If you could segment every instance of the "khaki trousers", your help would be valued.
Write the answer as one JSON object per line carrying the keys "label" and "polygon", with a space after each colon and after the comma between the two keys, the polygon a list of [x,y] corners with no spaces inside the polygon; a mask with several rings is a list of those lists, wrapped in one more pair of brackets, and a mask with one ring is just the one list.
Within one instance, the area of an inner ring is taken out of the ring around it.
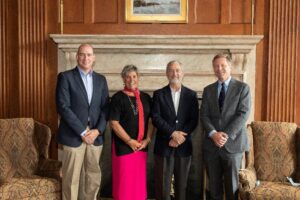
{"label": "khaki trousers", "polygon": [[[100,187],[101,179],[101,171],[99,163],[100,157],[102,150],[102,145],[100,146],[89,145],[83,142],[79,147],[75,147],[63,146],[62,166],[62,196],[63,200],[78,200],[79,183],[84,183],[83,187],[84,189],[84,200],[95,200]],[[84,180],[80,180],[81,174],[82,172],[84,175]]]}

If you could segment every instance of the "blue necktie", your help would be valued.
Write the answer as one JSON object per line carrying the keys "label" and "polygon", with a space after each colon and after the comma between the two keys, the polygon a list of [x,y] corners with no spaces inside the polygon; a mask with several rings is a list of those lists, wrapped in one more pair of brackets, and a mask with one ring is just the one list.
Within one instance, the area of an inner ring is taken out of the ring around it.
{"label": "blue necktie", "polygon": [[222,111],[225,97],[225,85],[223,82],[221,85],[221,90],[219,96],[219,109],[221,113]]}

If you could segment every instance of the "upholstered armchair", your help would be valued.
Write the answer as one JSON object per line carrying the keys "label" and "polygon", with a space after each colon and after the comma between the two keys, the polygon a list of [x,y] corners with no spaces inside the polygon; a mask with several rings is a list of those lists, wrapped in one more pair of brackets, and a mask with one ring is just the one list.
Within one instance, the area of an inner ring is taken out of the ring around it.
{"label": "upholstered armchair", "polygon": [[240,171],[239,175],[240,181],[240,195],[241,199],[254,200],[264,199],[277,200],[279,199],[284,200],[300,200],[300,187],[294,187],[288,182],[286,177],[292,177],[295,182],[300,182],[300,129],[295,123],[275,122],[253,122],[248,127],[248,135],[250,142],[250,152],[246,153],[246,168]]}
{"label": "upholstered armchair", "polygon": [[20,118],[18,119],[0,119],[0,199],[3,200],[30,199],[45,199],[50,200],[57,199],[61,199],[61,178],[60,174],[61,162],[54,160],[48,159],[48,150],[51,138],[50,128],[30,118]]}

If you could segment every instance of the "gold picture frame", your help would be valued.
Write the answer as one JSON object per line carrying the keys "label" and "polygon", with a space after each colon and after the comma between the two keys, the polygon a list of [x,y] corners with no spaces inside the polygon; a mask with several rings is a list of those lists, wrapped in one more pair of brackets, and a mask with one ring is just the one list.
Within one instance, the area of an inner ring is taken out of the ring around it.
{"label": "gold picture frame", "polygon": [[130,0],[126,0],[126,11],[125,21],[129,23],[187,23],[188,19],[187,14],[188,5],[187,0]]}

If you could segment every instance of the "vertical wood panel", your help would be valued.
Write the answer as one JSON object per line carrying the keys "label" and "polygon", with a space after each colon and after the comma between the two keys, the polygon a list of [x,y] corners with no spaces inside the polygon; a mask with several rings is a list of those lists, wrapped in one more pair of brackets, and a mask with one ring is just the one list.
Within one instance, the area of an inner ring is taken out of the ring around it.
{"label": "vertical wood panel", "polygon": [[96,23],[105,23],[109,22],[113,23],[117,23],[118,17],[118,4],[117,0],[93,0],[94,2],[94,14],[95,12],[94,21]]}
{"label": "vertical wood panel", "polygon": [[63,0],[64,6],[64,23],[83,23],[84,21],[84,0]]}
{"label": "vertical wood panel", "polygon": [[90,24],[94,23],[94,15],[95,15],[93,7],[94,7],[94,0],[85,0],[83,4],[84,4],[84,23],[86,24]]}
{"label": "vertical wood panel", "polygon": [[269,42],[269,61],[268,68],[269,72],[268,81],[268,93],[267,116],[267,120],[276,121],[295,121],[296,113],[296,92],[297,48],[297,31],[299,28],[299,24],[297,14],[300,10],[298,5],[300,1],[294,0],[289,0],[285,1],[277,0],[270,0],[270,19]]}
{"label": "vertical wood panel", "polygon": [[[220,0],[195,0],[196,12],[196,23],[209,23],[213,24],[220,23],[221,2]],[[210,10],[209,11],[209,12],[206,11]]]}
{"label": "vertical wood panel", "polygon": [[230,4],[231,0],[221,0],[221,24],[229,24],[231,20],[231,8]]}
{"label": "vertical wood panel", "polygon": [[47,62],[44,69],[45,77],[44,83],[45,97],[45,111],[44,115],[47,120],[45,120],[46,124],[51,128],[52,134],[52,140],[50,146],[49,153],[51,158],[57,158],[57,144],[55,141],[56,132],[58,127],[58,118],[56,110],[55,101],[55,92],[57,72],[57,47],[53,41],[49,37],[48,33],[59,33],[59,27],[57,24],[58,20],[58,16],[57,12],[52,11],[58,11],[58,5],[55,1],[51,0],[45,0],[45,9],[42,17],[44,17],[46,22],[45,30],[40,33],[45,35],[46,46],[45,49],[43,47],[44,54],[46,54],[46,58],[44,59],[41,58],[41,62]]}
{"label": "vertical wood panel", "polygon": [[[297,74],[296,83],[298,83],[296,87],[297,92],[296,93],[296,113],[299,113],[296,116],[296,121],[299,126],[300,124],[300,90],[299,84],[300,82],[300,56],[298,56],[297,59]],[[299,55],[299,51],[300,52],[298,48],[300,47],[300,36],[299,31],[300,21],[300,12],[298,12],[296,14],[296,20],[297,18],[296,24],[298,24],[299,25],[298,28],[297,36],[297,40],[295,45],[297,45],[296,50],[296,55]],[[297,10],[299,11],[300,9],[300,4],[298,1],[297,3]]]}
{"label": "vertical wood panel", "polygon": [[45,66],[45,35],[44,37],[45,28],[44,9],[45,9],[43,0],[29,0],[27,1],[19,0],[18,4],[19,10],[19,73],[19,83],[20,93],[19,91],[20,116],[26,116],[35,118],[37,120],[45,121],[46,117],[45,108],[45,72],[44,74]]}
{"label": "vertical wood panel", "polygon": [[1,28],[0,33],[0,40],[1,44],[0,49],[0,78],[1,76],[0,83],[0,117],[5,117],[8,113],[8,105],[7,107],[8,101],[8,91],[7,92],[9,80],[9,76],[7,73],[8,65],[7,54],[8,50],[7,43],[7,28],[8,30],[7,23],[7,15],[8,5],[7,0],[1,0],[0,3],[0,24]]}
{"label": "vertical wood panel", "polygon": [[231,8],[231,23],[251,23],[251,0],[231,0],[230,4]]}
{"label": "vertical wood panel", "polygon": [[18,61],[17,57],[18,53],[17,42],[18,44],[17,33],[18,29],[16,24],[18,19],[16,14],[18,11],[14,8],[17,3],[17,0],[0,0],[0,21],[1,25],[0,34],[0,78],[0,113],[0,118],[5,118],[14,117],[18,115],[18,85],[18,74],[17,65]]}

